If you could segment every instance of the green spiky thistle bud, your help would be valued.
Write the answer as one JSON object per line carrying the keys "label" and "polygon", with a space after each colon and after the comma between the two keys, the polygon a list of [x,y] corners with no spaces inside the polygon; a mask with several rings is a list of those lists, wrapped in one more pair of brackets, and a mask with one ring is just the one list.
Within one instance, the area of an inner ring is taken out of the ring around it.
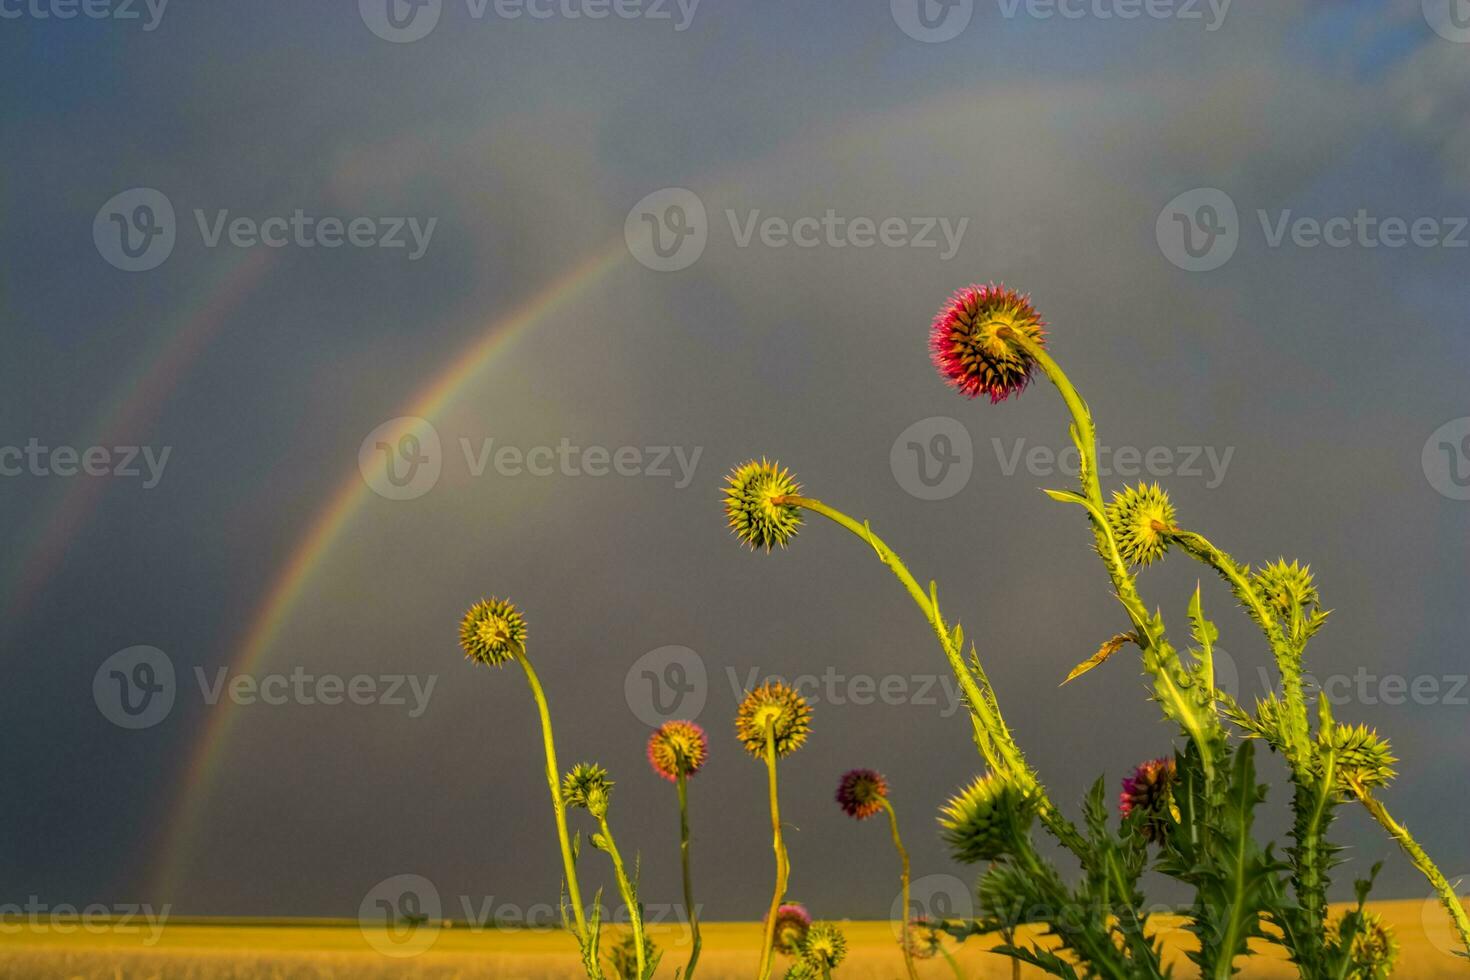
{"label": "green spiky thistle bud", "polygon": [[804,962],[798,961],[791,966],[783,976],[783,980],[820,980],[820,975],[811,967]]}
{"label": "green spiky thistle bud", "polygon": [[1029,825],[1034,812],[1033,801],[1011,781],[993,773],[977,778],[942,807],[939,819],[942,837],[949,846],[953,857],[963,863],[978,863],[993,860],[1013,850]]}
{"label": "green spiky thistle bud", "polygon": [[594,763],[578,763],[563,779],[562,793],[566,805],[587,810],[598,820],[605,818],[610,800],[611,791],[614,784],[603,767]]}
{"label": "green spiky thistle bud", "polygon": [[1334,784],[1338,791],[1350,796],[1354,795],[1352,787],[1355,782],[1368,790],[1385,785],[1397,774],[1393,767],[1398,760],[1393,756],[1388,742],[1367,726],[1332,725],[1319,735],[1318,746],[1319,758],[1329,750],[1336,756]]}
{"label": "green spiky thistle bud", "polygon": [[1352,932],[1352,939],[1349,948],[1347,976],[1355,980],[1388,980],[1398,957],[1399,945],[1392,931],[1377,914],[1364,912],[1355,932],[1351,930],[1347,916],[1337,923],[1337,929],[1328,929],[1327,942],[1333,950],[1340,951],[1344,941],[1344,933]]}
{"label": "green spiky thistle bud", "polygon": [[[631,931],[622,932],[617,941],[609,950],[607,956],[613,976],[625,980],[640,980],[637,964],[637,936]],[[651,938],[646,938],[646,954],[652,962],[658,948]]]}
{"label": "green spiky thistle bud", "polygon": [[475,603],[466,613],[460,626],[460,643],[467,659],[490,666],[500,666],[524,649],[527,633],[525,618],[510,601],[492,597]]}
{"label": "green spiky thistle bud", "polygon": [[795,689],[781,682],[770,682],[754,689],[746,695],[739,708],[736,721],[736,734],[749,753],[757,758],[765,758],[768,727],[773,731],[776,755],[783,758],[803,745],[810,731],[811,706]]}
{"label": "green spiky thistle bud", "polygon": [[1289,563],[1283,558],[1259,569],[1252,577],[1252,587],[1272,611],[1288,624],[1300,623],[1301,634],[1293,627],[1293,635],[1302,640],[1313,636],[1326,620],[1328,613],[1320,609],[1320,595],[1315,585],[1309,565],[1302,565],[1294,560]]}
{"label": "green spiky thistle bud", "polygon": [[802,488],[789,471],[775,462],[762,458],[759,462],[751,460],[735,468],[727,477],[727,483],[724,489],[726,514],[731,531],[753,549],[764,548],[768,553],[777,545],[784,547],[797,532],[802,524],[800,509],[795,505],[783,502],[783,498],[799,495]]}
{"label": "green spiky thistle bud", "polygon": [[812,925],[799,945],[800,960],[808,966],[823,974],[835,968],[845,957],[847,950],[847,942],[842,932],[833,923],[817,922]]}
{"label": "green spiky thistle bud", "polygon": [[1146,566],[1165,555],[1170,541],[1165,532],[1175,527],[1175,512],[1167,494],[1156,484],[1140,484],[1136,487],[1130,487],[1114,494],[1112,502],[1108,505],[1106,515],[1121,557],[1130,566]]}

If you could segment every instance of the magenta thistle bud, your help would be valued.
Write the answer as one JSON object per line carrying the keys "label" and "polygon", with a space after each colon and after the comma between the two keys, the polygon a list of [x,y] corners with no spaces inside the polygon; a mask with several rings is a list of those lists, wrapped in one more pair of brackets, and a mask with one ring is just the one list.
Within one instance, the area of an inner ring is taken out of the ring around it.
{"label": "magenta thistle bud", "polygon": [[888,792],[886,780],[880,773],[871,769],[852,769],[841,776],[835,795],[836,802],[847,815],[859,820],[867,819],[881,811]]}
{"label": "magenta thistle bud", "polygon": [[708,754],[708,737],[704,729],[694,722],[685,720],[672,720],[661,725],[649,738],[647,749],[649,762],[656,773],[670,782],[676,782],[681,774],[686,777],[696,774],[703,766]]}
{"label": "magenta thistle bud", "polygon": [[1177,777],[1176,761],[1171,756],[1142,762],[1130,775],[1123,778],[1119,802],[1120,811],[1125,820],[1135,813],[1140,814],[1143,836],[1149,840],[1158,840],[1167,825],[1163,817],[1173,809],[1172,789]]}
{"label": "magenta thistle bud", "polygon": [[779,906],[775,918],[774,947],[777,951],[789,956],[796,955],[812,924],[812,918],[803,905],[799,903],[786,903]]}
{"label": "magenta thistle bud", "polygon": [[955,293],[933,321],[930,342],[932,357],[942,376],[955,388],[971,398],[984,394],[995,404],[1023,390],[1029,382],[1036,361],[1024,348],[1002,334],[1005,328],[1044,346],[1044,324],[1027,296],[1000,285],[969,285]]}

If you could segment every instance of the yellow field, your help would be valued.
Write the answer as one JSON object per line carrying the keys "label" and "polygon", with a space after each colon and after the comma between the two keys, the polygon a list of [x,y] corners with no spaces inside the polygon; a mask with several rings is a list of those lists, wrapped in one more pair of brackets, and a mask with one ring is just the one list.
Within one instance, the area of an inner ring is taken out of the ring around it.
{"label": "yellow field", "polygon": [[[353,924],[243,924],[169,923],[156,935],[143,927],[128,933],[97,925],[67,933],[10,926],[0,942],[0,977],[51,980],[154,978],[161,980],[226,980],[232,978],[458,978],[492,980],[554,980],[582,977],[571,941],[564,933],[423,926],[413,934],[392,936],[380,929],[365,933]],[[1419,980],[1470,976],[1470,963],[1449,956],[1450,936],[1439,909],[1425,912],[1422,901],[1377,903],[1375,907],[1395,928],[1403,947],[1397,976]],[[759,928],[749,923],[711,923],[704,926],[705,945],[697,976],[703,980],[749,980],[754,973]],[[845,922],[851,954],[837,973],[844,980],[902,980],[903,969],[888,922]],[[984,952],[985,943],[972,941],[953,950],[966,978],[1010,978],[1009,961]],[[681,929],[667,927],[656,930],[656,941],[667,951],[659,977],[670,977],[688,954]],[[1294,977],[1290,964],[1258,959],[1244,975],[1250,977]],[[955,974],[941,958],[919,964],[923,977],[948,980]],[[1176,930],[1168,935],[1169,949],[1179,958],[1189,938]],[[1184,962],[1178,975],[1190,976]]]}

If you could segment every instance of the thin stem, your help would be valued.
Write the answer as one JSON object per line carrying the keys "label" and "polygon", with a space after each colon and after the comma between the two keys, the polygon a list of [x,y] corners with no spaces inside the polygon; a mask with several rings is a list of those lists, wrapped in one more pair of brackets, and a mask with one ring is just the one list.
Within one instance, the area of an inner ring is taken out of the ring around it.
{"label": "thin stem", "polygon": [[634,935],[635,953],[639,980],[646,976],[647,942],[642,920],[642,913],[636,890],[628,876],[623,862],[615,844],[605,813],[596,816],[607,851],[613,863],[616,878],[622,898],[628,907],[631,925]]}
{"label": "thin stem", "polygon": [[902,948],[906,969],[910,980],[918,980],[918,975],[914,964],[910,936],[910,860],[901,838],[895,810],[887,798],[883,797],[880,801],[888,817],[892,840],[901,862],[901,883],[902,919],[901,934]]}
{"label": "thin stem", "polygon": [[1454,923],[1462,944],[1470,951],[1470,918],[1453,887],[1406,828],[1393,819],[1384,805],[1356,780],[1351,780],[1354,792],[1365,808],[1399,845],[1411,862],[1431,884]]}
{"label": "thin stem", "polygon": [[956,639],[930,595],[923,590],[897,554],[866,523],[862,523],[812,497],[788,496],[775,501],[802,507],[829,519],[869,544],[904,586],[931,626],[956,678],[964,692],[976,723],[977,743],[991,768],[1008,774],[1036,796],[1039,817],[1058,840],[1081,859],[1087,847],[1077,830],[1061,814],[1050,800],[1035,773],[1029,766],[1000,714],[993,689],[977,657],[966,663]]}
{"label": "thin stem", "polygon": [[[938,948],[940,953],[948,963],[957,980],[965,980],[964,975],[954,957],[942,945]],[[1018,961],[1013,961],[1013,978],[1018,977],[1020,965]]]}
{"label": "thin stem", "polygon": [[773,897],[766,920],[760,966],[757,980],[768,980],[772,968],[775,932],[780,905],[785,895],[789,873],[789,864],[783,838],[779,811],[774,721],[767,723],[765,757],[768,774],[768,784],[773,837],[773,846],[776,862],[776,882]]}
{"label": "thin stem", "polygon": [[576,921],[576,937],[579,943],[585,943],[588,932],[567,825],[564,802],[561,794],[559,770],[556,759],[553,731],[546,696],[537,676],[523,649],[517,649],[514,655],[525,673],[539,711],[545,754],[547,780],[550,790],[566,879],[567,895]]}
{"label": "thin stem", "polygon": [[678,764],[677,789],[680,817],[680,845],[684,899],[691,932],[691,953],[682,980],[692,980],[701,949],[701,937],[697,909],[694,903],[690,859],[690,840],[687,797],[687,776],[684,770],[682,759],[676,759]]}

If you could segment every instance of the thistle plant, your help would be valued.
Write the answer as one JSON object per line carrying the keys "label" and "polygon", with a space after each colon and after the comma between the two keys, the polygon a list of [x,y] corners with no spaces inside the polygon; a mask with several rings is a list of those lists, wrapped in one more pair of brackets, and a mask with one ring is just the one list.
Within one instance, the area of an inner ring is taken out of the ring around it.
{"label": "thistle plant", "polygon": [[579,763],[563,779],[562,794],[567,806],[588,811],[596,822],[599,829],[589,838],[594,847],[607,853],[612,863],[618,888],[629,913],[637,980],[650,980],[657,965],[657,958],[646,935],[638,893],[636,876],[630,876],[613,837],[608,820],[613,783],[603,766],[589,763]]}
{"label": "thistle plant", "polygon": [[784,843],[778,796],[777,761],[804,745],[810,730],[811,705],[792,688],[777,681],[759,686],[747,693],[738,710],[736,721],[736,735],[751,755],[764,760],[767,770],[769,798],[776,869],[775,888],[766,921],[757,980],[767,980],[771,974],[777,919],[789,880],[789,857]]}
{"label": "thistle plant", "polygon": [[658,775],[676,784],[680,823],[680,849],[684,902],[691,933],[691,952],[682,975],[683,980],[692,980],[701,950],[701,939],[697,908],[694,902],[690,861],[690,842],[687,781],[703,767],[708,754],[708,738],[703,728],[691,721],[673,720],[663,724],[650,736],[647,751],[651,766]]}
{"label": "thistle plant", "polygon": [[[777,909],[772,930],[772,946],[775,951],[789,957],[797,956],[802,942],[812,924],[812,918],[805,906],[798,902],[782,903]],[[769,916],[763,923],[771,921]]]}
{"label": "thistle plant", "polygon": [[[1387,975],[1393,948],[1361,910],[1373,877],[1359,882],[1359,911],[1329,924],[1325,897],[1338,850],[1326,837],[1339,806],[1360,803],[1430,881],[1470,949],[1470,919],[1444,876],[1375,794],[1390,782],[1396,761],[1386,740],[1366,727],[1337,724],[1326,701],[1305,683],[1304,649],[1328,620],[1309,567],[1283,559],[1251,569],[1184,525],[1166,491],[1156,483],[1120,488],[1106,501],[1099,478],[1096,431],[1086,403],[1048,351],[1045,324],[1028,297],[1000,285],[975,285],[954,294],[930,326],[930,349],[941,376],[962,394],[998,403],[1026,389],[1038,371],[1055,387],[1071,417],[1071,435],[1080,459],[1077,489],[1046,490],[1054,500],[1083,508],[1110,585],[1128,621],[1067,679],[1099,667],[1128,645],[1137,647],[1151,697],[1177,729],[1176,753],[1138,766],[1124,781],[1120,826],[1113,828],[1102,779],[1086,795],[1081,828],[1062,815],[1014,740],[977,651],[940,612],[937,585],[922,586],[872,528],[806,493],[790,471],[765,458],[740,465],[728,477],[724,503],[729,527],[751,549],[785,548],[802,527],[803,513],[819,514],[866,542],[896,576],[925,617],[965,695],[974,741],[988,771],[949,802],[941,814],[941,832],[958,860],[990,864],[979,884],[982,914],[976,921],[943,924],[955,938],[999,932],[1008,939],[996,951],[1060,977],[1164,977],[1160,948],[1149,934],[1140,878],[1150,866],[1194,888],[1188,919],[1200,947],[1189,954],[1203,977],[1229,978],[1254,939],[1281,944],[1305,978]],[[1265,637],[1280,676],[1280,693],[1243,707],[1215,684],[1213,654],[1220,630],[1205,616],[1199,587],[1186,610],[1191,644],[1182,652],[1171,640],[1161,613],[1152,611],[1140,595],[1137,572],[1178,552],[1215,570]],[[1268,789],[1256,779],[1254,747],[1258,742],[1281,754],[1291,775],[1294,822],[1284,854],[1254,839],[1254,816]],[[1082,882],[1071,886],[1034,848],[1028,827],[1033,817],[1081,862]],[[1018,946],[1009,939],[1007,909],[1033,909],[1062,947]]]}
{"label": "thistle plant", "polygon": [[881,774],[871,769],[854,769],[842,774],[835,795],[836,801],[844,813],[856,820],[863,821],[881,812],[887,815],[892,841],[900,859],[900,880],[903,917],[901,924],[900,944],[909,980],[918,980],[910,932],[910,882],[911,872],[909,856],[901,838],[896,813],[889,798],[888,783]]}
{"label": "thistle plant", "polygon": [[[596,922],[589,926],[582,902],[576,868],[576,853],[568,832],[564,802],[561,791],[554,736],[547,699],[538,677],[526,653],[527,625],[523,614],[509,601],[493,597],[474,603],[464,616],[460,628],[460,644],[467,660],[497,669],[513,659],[522,668],[537,706],[542,731],[546,774],[563,865],[566,900],[560,904],[563,924],[571,932],[581,948],[584,966],[592,980],[600,980],[601,973],[598,961],[598,927]],[[571,906],[573,920],[567,920],[567,904]]]}

